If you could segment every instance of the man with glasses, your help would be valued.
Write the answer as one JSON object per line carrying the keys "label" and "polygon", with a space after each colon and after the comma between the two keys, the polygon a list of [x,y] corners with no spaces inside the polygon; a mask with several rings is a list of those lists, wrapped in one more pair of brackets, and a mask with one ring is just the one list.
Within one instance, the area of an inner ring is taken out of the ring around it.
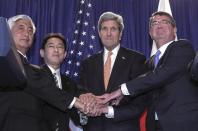
{"label": "man with glasses", "polygon": [[148,111],[147,126],[147,131],[197,131],[198,129],[197,122],[198,124],[198,89],[190,80],[190,74],[187,69],[188,63],[195,57],[195,53],[191,44],[186,40],[182,40],[174,41],[176,32],[176,25],[175,21],[172,16],[165,12],[154,12],[150,18],[149,32],[151,37],[156,43],[158,50],[156,54],[150,59],[148,63],[152,65],[153,68],[147,73],[133,80],[128,82],[121,85],[119,89],[114,92],[110,94],[106,94],[100,97],[104,99],[103,103],[104,103],[112,99],[120,100],[125,94],[132,97],[137,96],[144,93],[149,93],[150,95]]}
{"label": "man with glasses", "polygon": [[[79,89],[75,83],[70,79],[66,76],[61,73],[60,68],[61,65],[65,58],[67,54],[67,44],[65,39],[63,35],[59,33],[48,33],[44,38],[42,42],[42,46],[40,50],[40,54],[43,59],[44,59],[45,63],[42,67],[47,72],[49,73],[49,77],[51,77],[54,81],[57,87],[58,88],[67,92],[73,96],[79,96],[83,91]],[[65,112],[58,109],[52,105],[48,104],[46,104],[44,110],[44,114],[45,118],[47,121],[48,127],[53,131],[69,131],[69,119],[72,118],[75,122],[79,123],[77,111],[75,109],[69,110]]]}

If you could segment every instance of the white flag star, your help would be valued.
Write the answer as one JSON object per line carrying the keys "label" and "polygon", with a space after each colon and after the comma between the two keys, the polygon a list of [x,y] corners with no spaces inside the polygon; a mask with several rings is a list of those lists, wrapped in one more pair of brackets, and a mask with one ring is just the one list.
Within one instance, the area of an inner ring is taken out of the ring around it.
{"label": "white flag star", "polygon": [[90,45],[89,48],[92,49],[93,49],[93,45]]}
{"label": "white flag star", "polygon": [[92,5],[91,3],[88,3],[88,6],[89,8],[93,6]]}
{"label": "white flag star", "polygon": [[84,4],[85,1],[83,0],[81,0],[81,4]]}
{"label": "white flag star", "polygon": [[69,75],[70,73],[68,69],[65,73],[67,74],[65,75]]}
{"label": "white flag star", "polygon": [[74,33],[77,34],[78,34],[78,30],[75,30]]}
{"label": "white flag star", "polygon": [[72,50],[71,49],[70,54],[74,54],[74,51]]}
{"label": "white flag star", "polygon": [[74,76],[77,77],[78,75],[77,71],[76,73],[75,71]]}
{"label": "white flag star", "polygon": [[80,66],[80,62],[76,62],[76,65],[79,66]]}
{"label": "white flag star", "polygon": [[79,14],[82,14],[84,12],[81,10],[79,10]]}
{"label": "white flag star", "polygon": [[72,43],[75,44],[76,44],[76,40],[73,40]]}
{"label": "white flag star", "polygon": [[82,22],[79,20],[78,19],[76,23],[79,24]]}
{"label": "white flag star", "polygon": [[95,36],[93,35],[91,35],[91,39],[94,40],[95,38]]}
{"label": "white flag star", "polygon": [[72,64],[72,61],[70,60],[69,59],[68,64]]}
{"label": "white flag star", "polygon": [[84,44],[84,42],[82,40],[79,44],[83,46]]}
{"label": "white flag star", "polygon": [[82,52],[79,51],[77,54],[80,56],[82,55]]}
{"label": "white flag star", "polygon": [[85,20],[84,25],[87,26],[88,24],[87,20],[86,22]]}
{"label": "white flag star", "polygon": [[85,30],[84,32],[83,30],[82,35],[85,36],[86,34]]}
{"label": "white flag star", "polygon": [[90,12],[89,14],[87,11],[86,16],[90,16]]}

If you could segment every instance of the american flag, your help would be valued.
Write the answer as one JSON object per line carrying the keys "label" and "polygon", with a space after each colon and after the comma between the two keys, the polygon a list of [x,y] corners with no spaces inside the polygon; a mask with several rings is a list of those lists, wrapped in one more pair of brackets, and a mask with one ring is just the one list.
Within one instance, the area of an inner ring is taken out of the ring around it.
{"label": "american flag", "polygon": [[62,68],[66,75],[73,79],[74,80],[78,80],[79,74],[79,68],[82,60],[90,56],[95,53],[100,49],[100,45],[98,39],[97,30],[97,26],[94,24],[96,24],[94,20],[94,9],[93,11],[94,5],[91,3],[95,1],[93,0],[80,0],[78,1],[79,5],[76,13],[75,19],[75,23],[73,29],[73,34],[71,38],[72,39],[68,39],[69,46],[68,49],[66,61],[63,63],[63,67]]}

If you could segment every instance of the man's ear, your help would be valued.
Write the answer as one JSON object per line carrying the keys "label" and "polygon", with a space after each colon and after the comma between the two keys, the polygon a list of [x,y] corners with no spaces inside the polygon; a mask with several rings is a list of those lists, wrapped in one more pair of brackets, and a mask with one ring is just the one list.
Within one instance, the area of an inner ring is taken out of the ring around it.
{"label": "man's ear", "polygon": [[44,50],[42,49],[40,49],[40,55],[43,59],[44,57]]}
{"label": "man's ear", "polygon": [[177,32],[177,28],[175,26],[174,31],[175,35]]}
{"label": "man's ear", "polygon": [[119,38],[119,42],[121,40],[122,36],[122,32],[120,32]]}
{"label": "man's ear", "polygon": [[65,59],[67,55],[67,51],[65,51],[64,55],[64,59]]}

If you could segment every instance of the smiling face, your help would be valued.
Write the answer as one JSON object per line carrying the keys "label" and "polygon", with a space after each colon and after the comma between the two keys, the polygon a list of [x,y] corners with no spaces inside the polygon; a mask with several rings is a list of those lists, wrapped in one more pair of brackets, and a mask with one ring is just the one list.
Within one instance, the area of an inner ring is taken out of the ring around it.
{"label": "smiling face", "polygon": [[103,46],[107,48],[109,50],[113,50],[119,43],[121,39],[122,33],[123,32],[120,32],[118,23],[114,20],[106,20],[108,21],[104,21],[101,25],[101,29],[99,31],[99,35],[101,39]]}
{"label": "smiling face", "polygon": [[157,15],[153,17],[150,27],[150,31],[149,32],[152,39],[155,40],[158,47],[158,48],[164,44],[169,43],[167,42],[171,41],[175,39],[176,29],[176,27],[171,24],[171,21],[169,17],[164,15]]}
{"label": "smiling face", "polygon": [[32,25],[30,21],[25,19],[20,19],[16,21],[11,30],[13,37],[16,47],[20,52],[21,50],[21,53],[26,54],[29,48],[32,46],[33,38],[34,32],[33,34],[33,29]]}
{"label": "smiling face", "polygon": [[62,40],[58,38],[54,37],[48,39],[46,44],[45,45],[44,49],[41,49],[40,51],[41,57],[43,57],[45,61],[45,63],[51,66],[55,69],[59,68],[64,59],[65,59],[66,55],[65,46]]}

